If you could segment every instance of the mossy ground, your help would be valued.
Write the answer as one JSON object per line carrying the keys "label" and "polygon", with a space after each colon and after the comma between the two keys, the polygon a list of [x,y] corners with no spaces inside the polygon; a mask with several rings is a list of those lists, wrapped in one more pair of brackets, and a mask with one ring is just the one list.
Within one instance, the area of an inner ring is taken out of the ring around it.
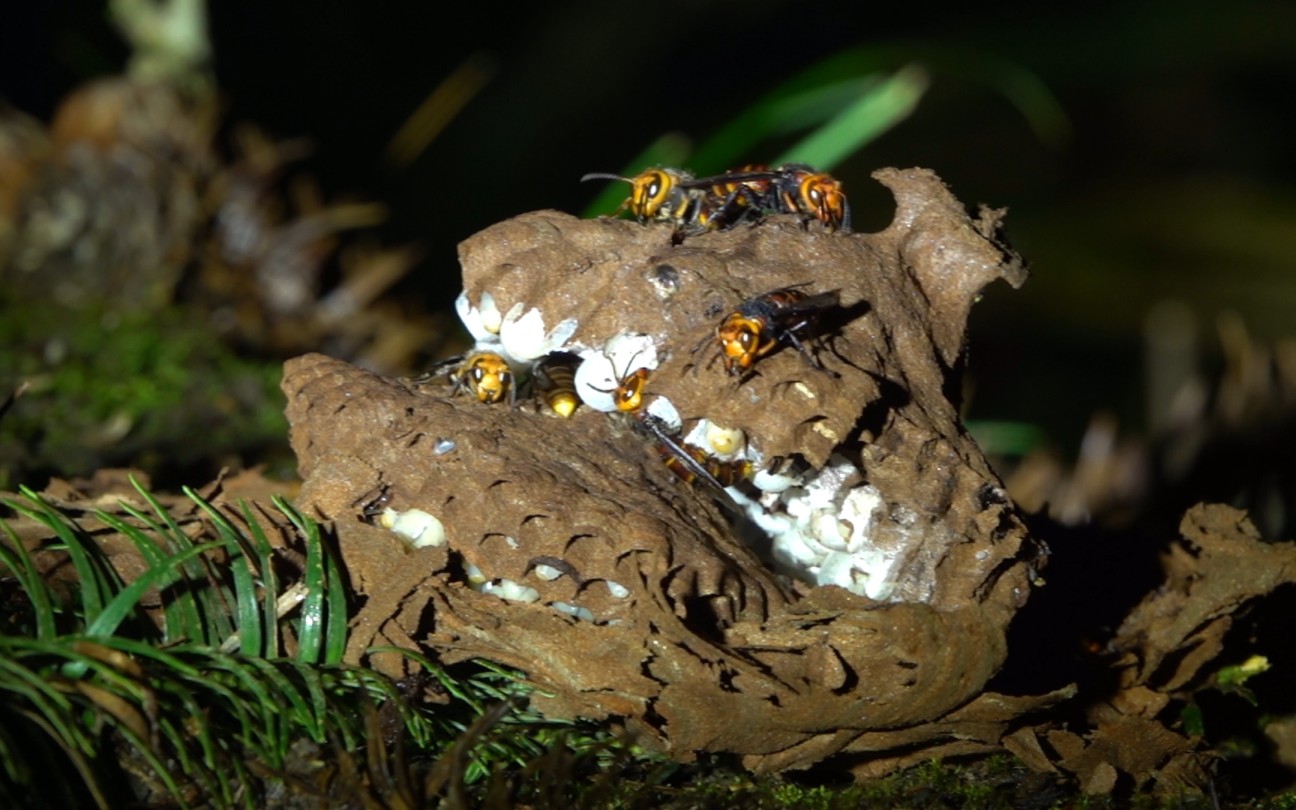
{"label": "mossy ground", "polygon": [[238,465],[241,460],[274,463],[276,458],[288,460],[277,363],[244,357],[215,337],[203,314],[177,309],[146,312],[67,310],[48,300],[0,304],[0,368],[6,369],[5,383],[27,380],[29,386],[4,417],[3,428],[7,440],[0,444],[0,489],[50,476],[87,476],[98,468],[129,464],[181,483],[212,476],[222,464]]}

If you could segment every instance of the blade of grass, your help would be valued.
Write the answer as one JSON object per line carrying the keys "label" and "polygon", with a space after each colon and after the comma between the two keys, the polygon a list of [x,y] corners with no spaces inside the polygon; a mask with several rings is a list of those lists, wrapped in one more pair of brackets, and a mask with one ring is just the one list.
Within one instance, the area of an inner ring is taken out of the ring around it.
{"label": "blade of grass", "polygon": [[[61,748],[78,772],[86,789],[91,795],[97,807],[103,810],[110,810],[111,806],[96,778],[95,770],[91,762],[93,754],[89,755],[68,746],[65,738],[60,736],[44,717],[30,710],[20,708],[19,713],[26,717],[34,724],[43,730],[49,739]],[[50,796],[43,796],[44,801],[51,802],[46,806],[56,806],[57,798]],[[71,791],[66,791],[63,796],[68,797]]]}
{"label": "blade of grass", "polygon": [[127,727],[117,723],[110,715],[107,719],[132,746],[152,769],[155,776],[160,780],[171,796],[183,808],[192,807],[190,803],[185,800],[184,794],[172,776],[169,769],[145,741],[140,739]]}
{"label": "blade of grass", "polygon": [[1001,420],[969,420],[966,426],[969,432],[987,455],[996,456],[1024,456],[1046,444],[1048,438],[1044,430],[1037,425],[1028,422]]}
{"label": "blade of grass", "polygon": [[[320,669],[309,662],[291,660],[287,662],[296,672],[305,688],[309,702],[310,718],[310,727],[318,729],[320,736],[316,741],[322,743],[329,737],[328,732],[331,725],[341,730],[345,730],[345,723],[333,722],[334,718],[330,717]],[[348,742],[348,748],[352,747]]]}
{"label": "blade of grass", "polygon": [[[282,768],[287,736],[285,719],[282,715],[282,702],[273,696],[266,680],[253,671],[252,662],[262,659],[212,655],[205,668],[205,677],[195,682],[202,684],[211,684],[214,691],[224,696],[239,720],[246,744],[273,768]],[[221,672],[238,683],[238,692],[220,681]],[[246,710],[248,703],[255,703],[260,710],[250,712]]]}
{"label": "blade of grass", "polygon": [[412,650],[389,645],[377,645],[366,649],[365,656],[384,652],[401,654],[421,665],[425,671],[432,675],[451,696],[468,705],[477,713],[484,711],[484,702],[464,689],[462,683],[451,676],[440,666],[424,655]]}
{"label": "blade of grass", "polygon": [[[210,560],[204,556],[190,559],[181,569],[181,574],[199,609],[202,620],[202,629],[199,635],[191,637],[193,642],[216,646],[235,630],[230,616],[233,611],[225,597],[226,591],[219,576],[210,569]],[[171,514],[150,492],[131,475],[131,484],[154,512],[166,530],[159,529],[159,534],[169,538],[175,550],[186,550],[194,546],[194,541],[184,532]],[[129,509],[129,504],[122,503],[123,507]]]}
{"label": "blade of grass", "polygon": [[11,735],[6,723],[0,723],[0,763],[6,782],[20,785],[29,783],[32,777],[32,773],[25,756],[19,752],[29,750],[28,745],[20,745]]}
{"label": "blade of grass", "polygon": [[262,621],[257,592],[253,579],[246,540],[221,512],[206,502],[190,488],[184,486],[183,493],[206,513],[216,528],[219,536],[226,546],[229,557],[228,568],[234,581],[234,588],[238,617],[238,628],[240,651],[247,655],[263,655]]}
{"label": "blade of grass", "polygon": [[23,699],[33,707],[57,733],[62,745],[69,746],[90,757],[95,753],[95,745],[76,721],[72,702],[52,685],[42,674],[31,669],[25,663],[10,657],[14,651],[9,649],[4,657],[0,657],[0,690]]}
{"label": "blade of grass", "polygon": [[323,642],[326,598],[324,557],[325,553],[317,524],[306,519],[298,513],[282,498],[276,497],[272,502],[289,520],[304,539],[306,555],[303,578],[307,594],[301,605],[297,660],[307,663],[318,663]]}
{"label": "blade of grass", "polygon": [[18,536],[5,520],[0,520],[0,526],[12,542],[13,550],[0,543],[0,560],[18,581],[32,606],[37,638],[47,640],[54,638],[56,633],[54,599],[48,585],[37,569],[33,560]]}
{"label": "blade of grass", "polygon": [[362,690],[368,695],[374,706],[393,704],[398,710],[406,729],[417,747],[424,748],[430,746],[434,730],[427,714],[411,707],[405,696],[394,682],[386,676],[367,668],[349,666],[336,671],[344,683],[352,688]]}
{"label": "blade of grass", "polygon": [[[158,717],[159,729],[177,749],[176,756],[181,758],[184,772],[214,791],[227,795],[229,787],[221,772],[232,764],[242,773],[238,755],[227,761],[223,753],[227,747],[217,740],[210,718],[230,715],[238,727],[231,737],[246,754],[273,763],[273,752],[284,747],[277,742],[284,737],[277,730],[280,705],[266,693],[263,683],[241,671],[231,675],[244,689],[234,690],[222,682],[221,674],[240,669],[233,658],[212,653],[203,647],[184,652],[164,651],[133,641],[113,638],[95,642],[158,664],[147,676],[148,684],[130,687],[155,696],[161,707],[146,709],[148,715]],[[270,718],[266,734],[262,736],[246,706],[258,703],[258,696],[261,704],[257,716]],[[98,676],[118,677],[102,663],[96,660],[87,662]],[[201,748],[201,761],[192,758],[185,747],[195,742]],[[168,718],[189,718],[183,725],[175,726]],[[193,658],[198,664],[190,663],[186,658]],[[234,804],[231,797],[224,806]]]}
{"label": "blade of grass", "polygon": [[[200,643],[206,635],[206,625],[203,619],[204,608],[197,595],[203,586],[202,571],[191,566],[183,566],[178,573],[181,583],[162,593],[166,623],[164,630],[166,642],[172,644],[186,640]],[[133,532],[128,529],[119,529],[139,545],[138,539],[151,535],[166,542],[167,548],[163,550],[158,546],[163,556],[193,546],[187,536],[177,537],[178,528],[164,526],[126,502],[119,500],[119,507],[145,527]]]}
{"label": "blade of grass", "polygon": [[715,174],[735,166],[743,156],[752,154],[757,146],[769,138],[817,126],[833,117],[842,108],[875,91],[882,74],[879,70],[863,74],[840,77],[791,91],[784,85],[746,108],[700,145],[690,164],[701,174]]}
{"label": "blade of grass", "polygon": [[324,664],[338,664],[342,662],[347,645],[348,635],[347,591],[338,556],[329,549],[325,549],[325,576],[327,584],[327,595],[325,604],[327,624],[324,642]]}
{"label": "blade of grass", "polygon": [[855,151],[910,115],[927,89],[929,82],[926,70],[916,65],[909,65],[901,69],[865,94],[777,158],[775,164],[806,163],[827,169],[834,167]]}
{"label": "blade of grass", "polygon": [[123,620],[137,607],[139,599],[151,588],[163,588],[170,580],[176,576],[175,569],[189,560],[220,546],[216,541],[196,546],[178,553],[167,559],[163,565],[151,568],[129,585],[116,594],[100,613],[87,627],[85,633],[90,638],[111,636]]}
{"label": "blade of grass", "polygon": [[[837,136],[842,140],[854,140],[854,145],[846,154],[863,146],[878,134],[907,117],[912,107],[907,104],[892,106],[881,102],[888,96],[886,73],[914,59],[905,49],[880,46],[868,46],[834,53],[795,75],[744,109],[698,148],[693,160],[694,167],[701,173],[715,173],[732,167],[763,141],[790,131],[830,126],[842,109],[860,105],[872,106],[872,114],[864,131]],[[843,156],[833,160],[801,159],[794,162],[810,162],[820,169],[831,170]],[[794,161],[788,157],[769,162],[773,165]],[[817,129],[807,137],[815,137]]]}
{"label": "blade of grass", "polygon": [[254,658],[248,660],[249,665],[260,674],[273,689],[269,690],[276,696],[284,698],[289,702],[287,706],[280,706],[281,710],[286,710],[287,717],[304,730],[316,742],[324,742],[323,730],[315,722],[315,715],[308,700],[278,668],[274,662]]}
{"label": "blade of grass", "polygon": [[259,524],[255,519],[247,502],[240,499],[240,507],[249,530],[258,561],[258,570],[261,580],[263,605],[260,613],[263,623],[264,657],[278,657],[281,653],[279,642],[279,620],[277,612],[278,582],[273,563],[274,552]]}
{"label": "blade of grass", "polygon": [[[174,760],[171,770],[177,770],[197,786],[197,793],[218,807],[229,807],[229,801],[220,802],[219,798],[228,797],[229,791],[225,780],[221,775],[225,762],[207,761],[208,754],[216,754],[211,745],[210,731],[204,720],[195,718],[191,712],[176,711],[165,714],[159,718],[158,729],[162,738],[169,743],[168,760]],[[198,742],[199,754],[204,760],[196,759],[192,744]],[[187,721],[178,724],[175,720],[187,716]]]}
{"label": "blade of grass", "polygon": [[[180,639],[201,638],[202,624],[198,607],[194,600],[192,587],[161,591],[164,607],[164,622],[163,635],[165,643],[173,643]],[[95,514],[98,519],[132,541],[150,568],[164,564],[168,554],[145,532],[112,515],[99,510]],[[136,512],[137,519],[148,520]],[[122,504],[129,512],[133,512],[128,505]],[[155,533],[160,533],[161,529],[156,529]]]}
{"label": "blade of grass", "polygon": [[91,555],[99,549],[91,543],[83,542],[79,527],[75,530],[68,519],[45,502],[38,494],[26,487],[20,487],[20,493],[34,504],[34,508],[19,503],[9,503],[12,509],[47,526],[59,537],[72,562],[80,583],[79,593],[83,617],[86,622],[93,621],[103,609],[104,602],[113,591],[116,578],[115,571],[111,575],[105,569],[112,570]]}

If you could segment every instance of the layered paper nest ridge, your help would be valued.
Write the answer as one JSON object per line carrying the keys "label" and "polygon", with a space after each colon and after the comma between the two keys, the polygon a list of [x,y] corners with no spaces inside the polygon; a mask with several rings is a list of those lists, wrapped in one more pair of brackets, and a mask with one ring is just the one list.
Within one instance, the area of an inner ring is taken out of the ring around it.
{"label": "layered paper nest ridge", "polygon": [[[540,687],[534,704],[556,717],[617,718],[680,758],[701,751],[736,751],[754,769],[800,768],[836,754],[855,756],[863,769],[995,745],[1016,716],[1034,704],[983,692],[1006,655],[1004,633],[1043,560],[981,452],[960,423],[957,402],[968,312],[986,284],[1001,278],[1018,287],[1026,277],[1021,260],[1000,240],[1001,211],[983,210],[973,218],[932,172],[886,169],[874,175],[897,197],[895,220],[879,234],[830,233],[787,216],[673,243],[670,227],[538,211],[492,226],[461,244],[464,297],[475,308],[487,293],[500,313],[541,319],[540,333],[566,323],[559,349],[590,352],[626,332],[651,336],[661,361],[646,386],[650,398],[668,398],[687,422],[701,418],[744,432],[762,466],[790,458],[810,477],[833,463],[853,466],[829,507],[838,508],[861,486],[875,499],[857,540],[879,565],[853,572],[871,582],[867,592],[812,584],[771,568],[767,537],[740,520],[718,492],[680,481],[627,422],[585,407],[564,421],[526,398],[517,407],[484,404],[440,386],[384,378],[317,354],[289,361],[283,385],[304,486],[298,505],[334,524],[346,568],[364,600],[352,635],[352,657],[385,643],[430,649],[449,662],[478,656],[520,668]],[[713,359],[715,325],[745,299],[789,285],[839,293],[840,306],[825,314],[810,347],[826,372],[789,347],[758,360],[755,374],[730,378]],[[412,551],[372,520],[374,502],[399,514],[419,510],[439,520],[447,542]],[[529,600],[501,599],[481,581],[514,585]],[[396,657],[377,655],[374,665],[399,671]]]}

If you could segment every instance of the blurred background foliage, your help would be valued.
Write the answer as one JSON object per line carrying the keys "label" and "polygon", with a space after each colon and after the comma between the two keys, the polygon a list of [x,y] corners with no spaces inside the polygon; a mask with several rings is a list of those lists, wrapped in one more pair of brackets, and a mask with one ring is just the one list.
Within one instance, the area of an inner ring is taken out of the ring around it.
{"label": "blurred background foliage", "polygon": [[[345,246],[410,246],[382,286],[411,330],[399,337],[340,338],[337,323],[327,328],[222,310],[215,331],[242,355],[267,360],[317,347],[393,372],[411,372],[461,342],[447,308],[458,292],[457,241],[494,222],[534,208],[611,211],[623,191],[577,182],[588,171],[632,171],[657,160],[708,172],[741,163],[843,150],[806,141],[846,128],[868,143],[831,167],[851,195],[856,231],[885,227],[893,203],[869,172],[886,165],[931,167],[967,202],[1009,207],[1008,236],[1033,266],[1033,278],[1019,293],[992,287],[973,315],[967,396],[968,417],[1009,474],[1031,453],[1045,453],[1049,470],[1017,485],[1019,501],[1058,505],[1078,485],[1086,447],[1103,446],[1107,481],[1125,474],[1154,478],[1175,469],[1182,483],[1221,435],[1243,438],[1231,459],[1265,479],[1247,494],[1227,482],[1203,481],[1168,495],[1160,527],[1196,498],[1228,499],[1257,511],[1266,532],[1290,530],[1296,489],[1280,440],[1292,436],[1292,312],[1296,310],[1296,158],[1286,102],[1296,89],[1296,8],[1285,2],[1139,1],[1079,8],[1014,2],[917,14],[911,8],[779,2],[617,4],[572,0],[503,11],[485,4],[457,6],[453,18],[431,3],[389,0],[369,4],[220,2],[209,8],[210,71],[200,73],[220,93],[211,136],[227,173],[242,164],[292,202],[267,221],[290,224],[324,214],[331,242],[318,253],[313,305],[322,312],[327,290],[345,289]],[[93,77],[119,73],[145,49],[126,46],[103,2],[67,0],[11,9],[0,32],[0,94],[14,108],[47,122],[68,93]],[[1115,513],[1121,495],[1074,496],[1073,521],[1091,517],[1106,496]],[[181,288],[191,305],[228,288],[209,282]],[[89,472],[9,459],[10,472]],[[5,360],[2,395],[30,370]],[[1117,462],[1115,447],[1138,436],[1143,455]],[[258,146],[235,134],[240,122],[253,122],[265,133]],[[358,204],[338,205],[346,194],[383,203],[386,218]],[[234,450],[253,463],[258,451],[246,443]],[[303,176],[318,188],[302,194]]]}

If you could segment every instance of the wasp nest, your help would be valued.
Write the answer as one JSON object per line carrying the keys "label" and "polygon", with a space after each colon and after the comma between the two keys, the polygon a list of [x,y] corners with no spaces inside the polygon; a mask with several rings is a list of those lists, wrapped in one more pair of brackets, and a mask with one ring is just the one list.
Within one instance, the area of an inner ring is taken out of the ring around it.
{"label": "wasp nest", "polygon": [[[461,244],[464,322],[510,365],[493,379],[510,382],[561,353],[584,360],[574,375],[586,404],[563,420],[535,397],[463,396],[464,376],[422,385],[378,376],[316,354],[289,361],[284,382],[293,441],[305,481],[300,504],[335,525],[346,567],[365,601],[354,626],[352,658],[379,643],[431,648],[448,661],[480,656],[520,668],[541,688],[532,701],[551,716],[616,717],[680,758],[698,751],[737,751],[753,769],[800,768],[837,754],[859,774],[934,755],[984,750],[996,745],[1028,702],[982,692],[1005,658],[1005,628],[1028,594],[1039,555],[985,459],[960,423],[956,402],[968,310],[984,286],[1001,277],[1017,287],[1026,275],[1019,259],[998,240],[1001,212],[984,210],[973,220],[931,172],[884,170],[875,176],[897,196],[894,223],[876,235],[832,232],[785,215],[677,241],[670,226],[535,212],[490,227]],[[793,336],[762,352],[744,373],[728,375],[716,327],[754,298],[788,288],[821,303]],[[629,378],[638,379],[634,409],[617,403]],[[397,671],[397,659],[378,655],[373,665]],[[639,419],[599,411],[638,411]]]}

